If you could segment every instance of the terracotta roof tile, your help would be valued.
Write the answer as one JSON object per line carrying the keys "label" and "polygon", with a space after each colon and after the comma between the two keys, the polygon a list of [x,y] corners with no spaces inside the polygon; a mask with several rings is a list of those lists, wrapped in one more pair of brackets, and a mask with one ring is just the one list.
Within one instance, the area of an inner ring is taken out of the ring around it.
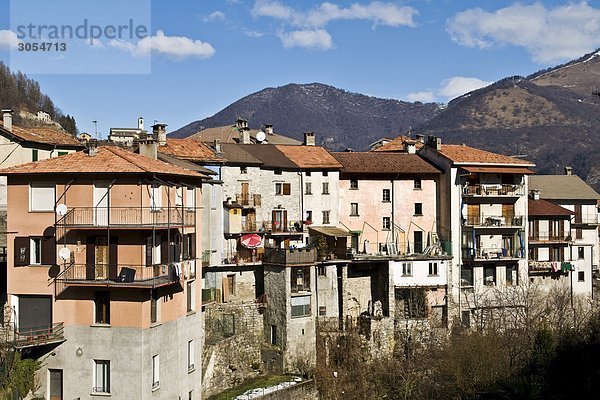
{"label": "terracotta roof tile", "polygon": [[92,156],[83,151],[30,163],[20,165],[0,170],[0,175],[37,174],[100,174],[104,173],[117,174],[157,174],[201,178],[205,175],[158,160],[151,159],[141,155],[133,153],[115,146],[102,146],[97,149],[97,153]]}
{"label": "terracotta roof tile", "polygon": [[325,168],[340,169],[342,166],[329,152],[322,147],[318,146],[306,146],[302,145],[298,146],[288,145],[276,145],[275,147],[281,151],[284,155],[301,168],[306,169],[318,169]]}
{"label": "terracotta roof tile", "polygon": [[568,216],[575,215],[574,212],[569,210],[549,201],[542,199],[537,200],[529,199],[528,202],[528,212],[529,216]]}
{"label": "terracotta roof tile", "polygon": [[449,144],[442,144],[441,149],[437,151],[443,156],[455,163],[462,163],[466,164],[471,163],[496,164],[516,164],[533,166],[534,164],[526,160],[495,153],[484,150],[463,145]]}
{"label": "terracotta roof tile", "polygon": [[[212,142],[216,139],[219,139],[223,143],[239,143],[239,133],[237,128],[232,125],[224,126],[204,129],[192,135],[190,138],[203,141],[201,142]],[[300,144],[300,141],[275,133],[266,135],[266,141],[270,144],[288,144],[293,145]],[[259,131],[258,129],[251,129],[250,132],[251,139],[255,142],[257,142],[256,135]]]}
{"label": "terracotta roof tile", "polygon": [[223,158],[218,156],[206,145],[200,141],[188,138],[183,139],[167,139],[166,144],[158,147],[158,151],[161,153],[177,157],[178,158],[191,161],[202,162],[224,162]]}
{"label": "terracotta roof tile", "polygon": [[404,144],[408,142],[409,143],[415,144],[416,149],[418,149],[424,145],[420,142],[412,138],[405,136],[399,136],[387,143],[371,151],[378,152],[405,152]]}
{"label": "terracotta roof tile", "polygon": [[416,154],[400,153],[355,152],[331,153],[343,166],[342,173],[355,174],[440,174],[439,170]]}
{"label": "terracotta roof tile", "polygon": [[48,127],[36,128],[24,128],[13,125],[12,131],[5,130],[1,122],[0,124],[2,133],[6,135],[11,135],[23,141],[63,146],[79,147],[83,147],[79,141],[69,133],[61,129]]}

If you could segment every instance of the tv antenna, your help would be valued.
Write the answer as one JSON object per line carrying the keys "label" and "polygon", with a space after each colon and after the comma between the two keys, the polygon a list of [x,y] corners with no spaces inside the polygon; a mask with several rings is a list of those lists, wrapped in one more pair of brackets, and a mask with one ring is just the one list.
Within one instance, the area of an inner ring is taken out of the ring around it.
{"label": "tv antenna", "polygon": [[97,119],[93,120],[92,122],[94,125],[95,138],[98,139],[98,128],[97,130],[98,123]]}

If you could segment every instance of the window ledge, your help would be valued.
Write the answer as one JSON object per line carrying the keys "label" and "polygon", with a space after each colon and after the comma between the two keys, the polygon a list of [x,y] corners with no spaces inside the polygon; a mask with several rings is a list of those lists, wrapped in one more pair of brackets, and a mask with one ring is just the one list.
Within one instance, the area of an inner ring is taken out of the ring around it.
{"label": "window ledge", "polygon": [[420,217],[424,215],[422,214],[414,214],[413,216],[416,217]]}
{"label": "window ledge", "polygon": [[188,311],[186,315],[187,316],[195,315],[196,313],[196,311],[194,310],[190,311]]}
{"label": "window ledge", "polygon": [[102,323],[93,323],[95,324],[91,324],[90,327],[99,328],[110,328],[111,326],[110,324]]}
{"label": "window ledge", "polygon": [[389,200],[382,200],[382,203],[391,203],[391,201]]}
{"label": "window ledge", "polygon": [[405,277],[413,277],[413,275],[411,274],[403,274],[400,276]]}
{"label": "window ledge", "polygon": [[195,372],[195,366],[194,366],[190,368],[188,368],[188,374],[190,374],[194,372]]}
{"label": "window ledge", "polygon": [[431,277],[439,277],[439,274],[429,274],[426,276]]}
{"label": "window ledge", "polygon": [[358,217],[361,215],[357,214],[350,214],[350,217]]}
{"label": "window ledge", "polygon": [[382,231],[389,231],[392,229],[388,228],[382,228]]}
{"label": "window ledge", "polygon": [[111,395],[111,393],[95,392],[91,393],[90,392],[90,396],[95,396],[106,397],[110,397]]}
{"label": "window ledge", "polygon": [[160,389],[160,385],[156,385],[158,386],[153,386],[152,388],[152,392],[154,392]]}
{"label": "window ledge", "polygon": [[150,324],[150,328],[154,328],[162,325],[162,322],[155,322]]}

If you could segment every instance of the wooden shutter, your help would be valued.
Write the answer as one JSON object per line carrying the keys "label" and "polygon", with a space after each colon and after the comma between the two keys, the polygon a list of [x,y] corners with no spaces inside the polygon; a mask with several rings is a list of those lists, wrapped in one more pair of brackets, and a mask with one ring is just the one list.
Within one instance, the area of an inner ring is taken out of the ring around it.
{"label": "wooden shutter", "polygon": [[109,279],[113,280],[117,280],[118,258],[118,237],[114,236],[111,236],[109,246]]}
{"label": "wooden shutter", "polygon": [[196,248],[196,234],[194,233],[192,234],[190,234],[190,255],[192,259],[196,259],[196,253],[197,255]]}
{"label": "wooden shutter", "polygon": [[468,204],[467,207],[467,215],[468,223],[472,225],[476,225],[480,223],[480,205],[478,204]]}
{"label": "wooden shutter", "polygon": [[276,230],[275,222],[276,222],[277,211],[273,210],[272,213],[272,218],[271,223],[273,232],[275,230]]}
{"label": "wooden shutter", "polygon": [[287,210],[284,210],[283,213],[282,228],[281,226],[282,231],[288,230],[287,229],[288,224],[287,217]]}
{"label": "wooden shutter", "polygon": [[146,265],[149,266],[153,264],[153,251],[154,245],[152,236],[146,238],[145,251]]}
{"label": "wooden shutter", "polygon": [[190,240],[191,238],[189,234],[184,234],[183,237],[183,259],[190,259]]}
{"label": "wooden shutter", "polygon": [[30,263],[30,237],[16,237],[14,240],[14,266],[28,266]]}
{"label": "wooden shutter", "polygon": [[508,223],[508,220],[513,218],[514,216],[514,204],[502,204],[502,215],[507,221]]}
{"label": "wooden shutter", "polygon": [[168,264],[169,260],[169,245],[168,240],[166,232],[165,234],[161,235],[161,264]]}
{"label": "wooden shutter", "polygon": [[49,237],[43,237],[41,247],[41,265],[56,265],[56,245],[55,236]]}
{"label": "wooden shutter", "polygon": [[95,279],[95,236],[88,236],[86,244],[86,279],[91,280]]}
{"label": "wooden shutter", "polygon": [[222,288],[223,298],[223,302],[229,302],[230,293],[229,292],[228,277],[226,276],[225,275],[222,279]]}
{"label": "wooden shutter", "polygon": [[290,195],[291,193],[291,184],[289,183],[283,183],[283,195]]}

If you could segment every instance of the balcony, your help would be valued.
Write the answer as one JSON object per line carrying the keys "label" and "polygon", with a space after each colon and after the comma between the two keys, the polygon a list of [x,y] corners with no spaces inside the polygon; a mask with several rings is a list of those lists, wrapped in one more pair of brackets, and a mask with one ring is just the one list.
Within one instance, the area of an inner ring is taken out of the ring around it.
{"label": "balcony", "polygon": [[570,262],[560,261],[535,261],[531,260],[528,262],[528,266],[529,274],[532,275],[540,274],[557,273],[568,274],[568,272],[574,270],[574,266]]}
{"label": "balcony", "polygon": [[587,214],[583,214],[575,215],[572,225],[593,225],[598,224],[598,214],[596,213],[585,213]]}
{"label": "balcony", "polygon": [[462,247],[462,258],[466,260],[477,261],[487,261],[510,260],[517,260],[523,258],[521,250],[516,248],[478,248],[477,249],[466,247]]}
{"label": "balcony", "polygon": [[317,252],[315,248],[297,248],[295,249],[265,248],[265,253],[263,257],[263,262],[265,263],[286,265],[291,264],[315,264],[317,257]]}
{"label": "balcony", "polygon": [[17,329],[14,331],[15,347],[19,349],[30,347],[47,345],[49,344],[63,342],[64,340],[64,327],[62,322],[44,326],[24,329]]}
{"label": "balcony", "polygon": [[64,269],[55,279],[55,295],[57,296],[63,292],[67,287],[121,287],[150,289],[167,285],[179,282],[181,273],[175,264],[143,266],[137,265],[121,265],[111,266],[103,264],[90,265],[72,264]]}
{"label": "balcony", "polygon": [[525,195],[525,190],[524,185],[508,184],[472,184],[463,188],[463,196],[486,197],[519,197]]}
{"label": "balcony", "polygon": [[256,194],[243,193],[239,194],[236,194],[236,203],[244,207],[253,208],[261,207],[261,194]]}
{"label": "balcony", "polygon": [[564,242],[564,244],[568,244],[568,242],[572,241],[572,237],[570,232],[547,232],[543,231],[537,232],[531,232],[530,230],[530,234],[528,238],[529,242],[533,242],[548,243],[548,242],[559,243]]}
{"label": "balcony", "polygon": [[59,219],[56,224],[58,230],[66,231],[74,228],[87,228],[91,229],[100,228],[140,228],[144,229],[157,228],[165,228],[183,226],[190,227],[195,225],[195,209],[180,208],[122,207],[77,207],[69,210],[66,215]]}
{"label": "balcony", "polygon": [[517,216],[509,215],[505,216],[491,215],[472,215],[463,220],[463,226],[472,226],[482,228],[514,228],[523,227],[524,220],[524,216]]}

